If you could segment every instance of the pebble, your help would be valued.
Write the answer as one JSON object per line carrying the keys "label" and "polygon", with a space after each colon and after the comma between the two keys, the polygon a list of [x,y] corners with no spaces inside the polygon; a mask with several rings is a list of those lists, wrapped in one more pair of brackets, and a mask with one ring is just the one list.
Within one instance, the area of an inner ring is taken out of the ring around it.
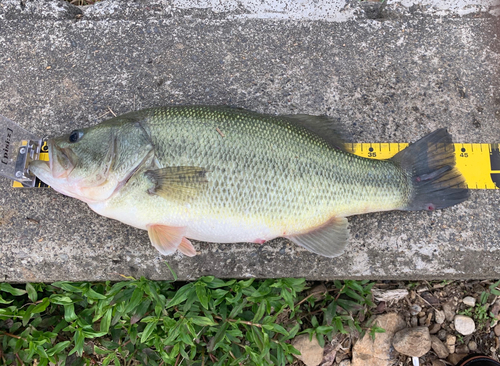
{"label": "pebble", "polygon": [[439,358],[443,359],[449,356],[449,351],[447,347],[439,338],[435,336],[431,336],[431,346],[434,351]]}
{"label": "pebble", "polygon": [[494,328],[495,329],[493,329],[496,336],[499,337],[500,335],[500,323],[497,323]]}
{"label": "pebble", "polygon": [[386,303],[387,302],[381,301],[377,306],[375,313],[377,314],[381,314],[385,312],[387,306]]}
{"label": "pebble", "polygon": [[450,353],[452,354],[455,353],[455,350],[456,336],[450,335],[448,334],[446,337],[446,344]]}
{"label": "pebble", "polygon": [[498,320],[500,316],[500,299],[497,299],[491,309],[491,312],[496,319]]}
{"label": "pebble", "polygon": [[345,359],[338,364],[340,366],[351,366],[351,360],[349,359]]}
{"label": "pebble", "polygon": [[328,291],[327,287],[323,284],[321,284],[316,286],[307,292],[315,301],[320,301],[325,297],[325,293],[329,292]]}
{"label": "pebble", "polygon": [[311,341],[308,334],[304,334],[295,337],[292,342],[292,344],[295,348],[301,352],[301,355],[293,355],[297,358],[303,362],[307,366],[316,366],[322,362],[323,356],[323,348],[320,346],[316,337],[313,337]]}
{"label": "pebble", "polygon": [[467,354],[462,354],[452,353],[454,354],[450,354],[447,359],[452,365],[455,365],[463,359],[466,355]]}
{"label": "pebble", "polygon": [[429,328],[429,332],[430,334],[434,334],[438,333],[441,328],[441,324],[433,323]]}
{"label": "pebble", "polygon": [[455,316],[455,312],[451,303],[448,302],[448,303],[443,304],[442,309],[443,307],[443,310],[446,320],[451,322]]}
{"label": "pebble", "polygon": [[445,319],[446,319],[444,311],[438,310],[436,310],[435,313],[435,319],[436,323],[440,324],[444,323]]}
{"label": "pebble", "polygon": [[470,307],[474,307],[476,303],[476,299],[474,297],[468,296],[464,298],[463,298],[462,302],[466,305]]}
{"label": "pebble", "polygon": [[447,331],[444,329],[440,329],[442,330],[439,330],[437,335],[440,340],[445,341],[447,337]]}
{"label": "pebble", "polygon": [[352,366],[364,366],[368,365],[379,366],[392,364],[393,358],[395,353],[391,343],[394,333],[406,327],[406,323],[402,317],[395,313],[387,313],[389,314],[380,315],[376,317],[374,324],[386,330],[385,333],[381,333],[377,334],[374,340],[367,334],[353,345],[352,350]]}
{"label": "pebble", "polygon": [[413,317],[414,316],[418,314],[422,311],[422,309],[419,305],[415,304],[410,307],[410,313]]}
{"label": "pebble", "polygon": [[422,285],[418,287],[417,288],[416,292],[418,293],[422,293],[430,290],[428,288],[426,285]]}
{"label": "pebble", "polygon": [[422,317],[420,317],[419,320],[419,325],[421,326],[425,326],[426,324],[426,319],[428,319],[424,316]]}
{"label": "pebble", "polygon": [[461,315],[456,315],[454,320],[454,324],[456,331],[463,335],[467,335],[472,334],[475,330],[475,324],[473,319],[467,316]]}
{"label": "pebble", "polygon": [[473,352],[477,350],[477,343],[474,341],[470,341],[468,344],[468,346],[469,350]]}
{"label": "pebble", "polygon": [[415,327],[418,326],[418,320],[416,316],[413,316],[410,321],[411,327]]}
{"label": "pebble", "polygon": [[428,327],[424,327],[408,328],[402,330],[395,333],[392,342],[392,344],[395,350],[404,355],[414,357],[420,357],[426,354],[431,348],[431,340]]}
{"label": "pebble", "polygon": [[458,346],[457,345],[455,353],[461,354],[465,354],[469,353],[469,349],[467,345],[463,344]]}
{"label": "pebble", "polygon": [[425,325],[428,326],[431,324],[433,314],[430,311],[427,315],[425,322]]}

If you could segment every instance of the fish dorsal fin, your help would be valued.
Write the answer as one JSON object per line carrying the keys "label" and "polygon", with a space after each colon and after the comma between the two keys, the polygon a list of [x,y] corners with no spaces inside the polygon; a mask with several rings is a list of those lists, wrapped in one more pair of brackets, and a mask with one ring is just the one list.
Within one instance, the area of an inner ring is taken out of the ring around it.
{"label": "fish dorsal fin", "polygon": [[345,143],[340,132],[341,130],[338,121],[331,117],[325,115],[317,116],[301,114],[291,115],[279,116],[279,117],[292,123],[300,126],[319,136],[331,146],[341,150],[345,150]]}
{"label": "fish dorsal fin", "polygon": [[298,245],[303,247],[312,252],[327,257],[335,257],[340,255],[343,253],[346,246],[349,234],[347,218],[342,217],[337,218],[333,218],[324,225],[308,233],[294,236],[287,236],[287,238]]}
{"label": "fish dorsal fin", "polygon": [[173,227],[162,225],[156,224],[147,226],[149,237],[153,246],[163,255],[170,255],[174,253],[178,248],[183,240],[186,229],[185,227]]}
{"label": "fish dorsal fin", "polygon": [[172,166],[159,169],[146,171],[145,174],[153,183],[154,187],[147,191],[151,194],[155,194],[167,199],[173,199],[184,200],[192,198],[208,187],[207,172],[204,168],[190,166]]}
{"label": "fish dorsal fin", "polygon": [[341,150],[345,151],[345,143],[342,137],[344,134],[342,133],[343,129],[337,118],[325,115],[316,116],[314,115],[299,114],[289,115],[279,115],[263,114],[232,106],[217,106],[213,107],[207,107],[214,110],[252,117],[259,120],[263,117],[268,117],[291,123],[292,124],[304,128],[318,136],[331,146]]}

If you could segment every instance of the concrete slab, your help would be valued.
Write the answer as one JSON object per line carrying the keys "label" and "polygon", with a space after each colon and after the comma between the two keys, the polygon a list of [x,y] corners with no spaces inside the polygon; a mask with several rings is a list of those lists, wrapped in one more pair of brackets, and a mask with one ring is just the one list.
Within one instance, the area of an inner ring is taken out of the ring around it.
{"label": "concrete slab", "polygon": [[[457,142],[498,142],[500,138],[500,96],[498,92],[499,39],[496,27],[498,8],[494,2],[393,1],[381,9],[379,4],[338,1],[301,2],[305,8],[277,7],[280,1],[234,1],[222,8],[219,1],[108,1],[81,9],[56,1],[39,2],[4,0],[0,3],[0,113],[39,135],[54,135],[97,123],[111,116],[110,109],[118,114],[147,107],[170,104],[228,104],[263,112],[286,114],[294,113],[327,114],[337,118],[352,141],[412,141],[439,127],[447,127]],[[161,279],[172,278],[166,261],[181,279],[189,280],[206,274],[221,277],[306,277],[310,279],[355,278],[399,279],[444,278],[500,278],[500,191],[474,191],[469,202],[440,212],[392,212],[350,218],[352,238],[347,252],[341,258],[329,259],[316,256],[279,239],[264,245],[194,243],[201,254],[191,259],[182,256],[162,257],[149,245],[147,233],[95,215],[84,204],[47,189],[11,189],[8,181],[0,178],[0,280],[13,282],[69,280],[120,280],[120,274]]]}

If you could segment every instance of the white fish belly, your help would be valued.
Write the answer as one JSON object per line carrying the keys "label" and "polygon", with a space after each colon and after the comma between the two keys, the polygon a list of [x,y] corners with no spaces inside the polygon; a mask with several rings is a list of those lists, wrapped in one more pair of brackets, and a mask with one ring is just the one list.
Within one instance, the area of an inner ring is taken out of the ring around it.
{"label": "white fish belly", "polygon": [[188,210],[182,215],[171,216],[158,214],[152,215],[144,214],[144,210],[140,210],[139,206],[115,207],[110,206],[105,203],[93,203],[88,206],[99,214],[119,221],[126,224],[140,229],[147,230],[147,226],[153,224],[157,224],[174,227],[186,227],[186,237],[192,239],[201,241],[225,243],[246,242],[261,242],[273,239],[285,233],[269,226],[264,223],[245,219],[214,217],[202,217],[198,218],[190,217]]}
{"label": "white fish belly", "polygon": [[215,218],[203,218],[205,219],[191,221],[187,226],[187,230],[186,237],[197,240],[211,242],[227,243],[244,242],[259,242],[269,240],[279,236],[279,233],[264,224],[241,222],[234,220],[227,220]]}

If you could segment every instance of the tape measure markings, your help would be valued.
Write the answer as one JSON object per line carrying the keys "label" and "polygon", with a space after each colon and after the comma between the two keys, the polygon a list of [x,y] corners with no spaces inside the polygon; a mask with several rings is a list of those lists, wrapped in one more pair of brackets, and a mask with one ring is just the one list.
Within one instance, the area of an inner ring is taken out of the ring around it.
{"label": "tape measure markings", "polygon": [[[468,188],[473,189],[498,189],[500,186],[500,153],[498,148],[499,144],[483,144],[461,143],[455,143],[456,168],[463,174]],[[350,143],[346,145],[348,151],[360,156],[368,158],[381,159],[389,159],[409,145],[408,143]]]}

